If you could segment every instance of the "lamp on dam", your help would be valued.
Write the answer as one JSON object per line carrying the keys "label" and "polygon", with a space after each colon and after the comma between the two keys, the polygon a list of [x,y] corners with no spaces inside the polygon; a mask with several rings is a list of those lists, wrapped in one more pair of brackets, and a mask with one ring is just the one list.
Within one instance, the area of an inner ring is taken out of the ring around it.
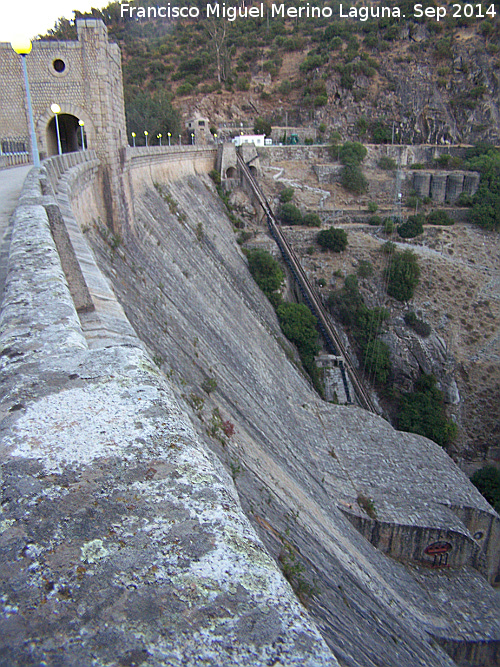
{"label": "lamp on dam", "polygon": [[84,132],[84,121],[80,119],[79,121],[80,131],[81,129],[81,134],[82,150],[87,150],[85,149]]}
{"label": "lamp on dam", "polygon": [[144,132],[146,144],[146,148],[148,145],[148,137],[149,133],[146,129]]}
{"label": "lamp on dam", "polygon": [[168,139],[168,144],[170,147],[171,143],[171,133],[169,132],[167,133]]}
{"label": "lamp on dam", "polygon": [[24,79],[26,97],[28,110],[30,133],[30,138],[33,166],[36,167],[40,167],[40,161],[34,124],[33,113],[26,63],[26,56],[32,51],[32,45],[30,39],[20,39],[12,41],[11,45],[14,51],[21,56]]}
{"label": "lamp on dam", "polygon": [[61,107],[56,103],[51,105],[51,110],[55,116],[55,120],[57,140],[58,146],[58,154],[60,155],[62,154],[62,150],[60,132],[59,122],[58,115],[61,111]]}
{"label": "lamp on dam", "polygon": [[136,145],[136,134],[137,133],[133,132],[131,134],[133,141],[133,146],[135,149]]}
{"label": "lamp on dam", "polygon": [[162,146],[162,135],[160,132],[157,136],[157,137],[159,140],[159,145]]}

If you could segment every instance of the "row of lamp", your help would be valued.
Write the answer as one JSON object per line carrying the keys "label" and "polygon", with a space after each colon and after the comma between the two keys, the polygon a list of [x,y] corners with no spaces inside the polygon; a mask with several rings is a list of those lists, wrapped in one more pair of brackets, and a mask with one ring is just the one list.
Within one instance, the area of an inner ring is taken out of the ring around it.
{"label": "row of lamp", "polygon": [[[131,134],[133,142],[133,147],[136,147],[136,139],[137,135],[136,132],[132,132]],[[146,130],[144,131],[146,146],[150,145],[148,143],[149,132]],[[159,145],[162,146],[162,140],[163,136],[161,133],[156,135],[159,141]],[[168,145],[171,146],[171,139],[172,135],[169,131],[167,134],[168,138]],[[195,144],[195,137],[194,133],[190,133],[191,140],[191,144]],[[217,134],[214,134],[214,139],[217,144]],[[179,134],[179,145],[181,145],[181,134]]]}
{"label": "row of lamp", "polygon": [[[134,131],[131,134],[133,142],[133,147],[136,147],[136,139],[137,135]],[[148,142],[149,132],[145,129],[144,133],[146,144],[146,146],[149,146]],[[161,133],[157,134],[157,138],[159,141],[159,145],[162,146],[162,140],[163,136]],[[168,139],[168,143],[169,147],[171,144],[171,140],[172,134],[173,133],[169,132],[167,133]],[[180,145],[181,135],[179,135],[179,143]]]}

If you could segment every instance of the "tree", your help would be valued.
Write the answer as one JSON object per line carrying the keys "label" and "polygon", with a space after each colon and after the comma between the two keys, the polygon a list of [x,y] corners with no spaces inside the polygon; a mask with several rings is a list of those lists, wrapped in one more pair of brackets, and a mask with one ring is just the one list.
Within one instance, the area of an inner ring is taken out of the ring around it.
{"label": "tree", "polygon": [[254,133],[258,135],[264,134],[266,136],[270,136],[272,132],[272,127],[271,123],[260,117],[258,117],[254,123]]}
{"label": "tree", "polygon": [[359,142],[352,142],[348,141],[343,144],[339,152],[339,158],[343,165],[360,165],[366,156],[367,154],[367,149]]}
{"label": "tree", "polygon": [[257,249],[247,251],[247,257],[251,274],[258,285],[268,298],[275,297],[284,280],[284,274],[278,262],[273,258],[271,254],[266,251]]}
{"label": "tree", "polygon": [[471,481],[485,498],[498,512],[500,509],[500,471],[493,466],[488,466],[475,472],[471,477]]}
{"label": "tree", "polygon": [[151,137],[156,137],[160,132],[165,137],[169,131],[174,136],[179,134],[181,125],[179,112],[172,106],[169,96],[161,90],[152,96],[140,92],[131,99],[127,99],[125,105],[126,109],[127,129],[129,136],[132,131],[136,132],[137,136],[143,136],[144,129],[148,131]]}
{"label": "tree", "polygon": [[416,433],[429,438],[441,446],[445,446],[451,443],[456,436],[457,428],[455,423],[446,419],[443,394],[436,386],[436,380],[434,376],[424,374],[417,380],[414,392],[404,395],[401,399],[399,407],[398,426],[400,430]]}
{"label": "tree", "polygon": [[346,249],[348,242],[347,234],[345,230],[330,227],[329,229],[320,231],[317,235],[316,239],[321,248],[325,250],[331,250],[334,252],[340,252]]}
{"label": "tree", "polygon": [[306,305],[286,302],[282,302],[277,308],[276,311],[283,333],[291,342],[295,344],[304,363],[307,369],[314,364],[314,359],[320,348],[318,344],[318,333],[316,327],[316,320],[314,316]]}
{"label": "tree", "polygon": [[479,187],[472,201],[472,208],[469,215],[472,222],[488,230],[498,230],[500,227],[500,151],[495,149],[491,149],[484,153],[470,160],[467,165],[469,169],[475,170],[480,172],[481,176]]}
{"label": "tree", "polygon": [[205,27],[210,36],[212,45],[214,49],[216,57],[217,79],[219,84],[227,79],[228,62],[227,61],[229,57],[225,46],[227,31],[226,21],[220,21],[214,18],[205,22]]}
{"label": "tree", "polygon": [[284,224],[295,225],[300,225],[302,222],[302,215],[300,210],[295,205],[290,202],[286,202],[280,207],[279,214],[281,220]]}
{"label": "tree", "polygon": [[425,219],[423,214],[420,214],[411,216],[402,224],[398,225],[397,230],[398,234],[403,238],[413,238],[423,233],[423,224]]}
{"label": "tree", "polygon": [[386,273],[388,280],[388,285],[387,290],[388,294],[400,301],[405,302],[412,298],[420,277],[420,268],[418,264],[417,256],[410,250],[406,250],[403,252],[395,252],[391,258]]}
{"label": "tree", "polygon": [[355,194],[365,194],[368,190],[368,182],[358,165],[354,164],[347,164],[343,166],[341,174],[341,185],[347,190]]}

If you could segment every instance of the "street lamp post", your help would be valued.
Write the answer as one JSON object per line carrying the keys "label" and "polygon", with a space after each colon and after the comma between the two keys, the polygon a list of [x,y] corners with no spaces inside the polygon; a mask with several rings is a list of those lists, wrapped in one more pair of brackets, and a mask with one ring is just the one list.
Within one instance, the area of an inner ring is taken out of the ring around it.
{"label": "street lamp post", "polygon": [[161,133],[157,135],[157,137],[159,140],[159,145],[162,146],[162,135]]}
{"label": "street lamp post", "polygon": [[147,130],[144,131],[144,132],[146,144],[146,147],[148,147],[148,136],[149,134]]}
{"label": "street lamp post", "polygon": [[32,46],[31,41],[27,40],[20,40],[12,43],[11,46],[16,53],[21,56],[26,95],[28,111],[30,131],[30,138],[32,157],[34,167],[40,167],[40,161],[34,124],[32,105],[28,78],[26,60],[26,56],[31,52]]}
{"label": "street lamp post", "polygon": [[136,134],[137,133],[133,132],[131,134],[133,141],[133,146],[135,149],[136,145]]}
{"label": "street lamp post", "polygon": [[80,131],[81,129],[81,134],[82,150],[84,151],[86,150],[85,146],[84,135],[84,121],[80,119],[79,121]]}
{"label": "street lamp post", "polygon": [[58,154],[61,155],[62,153],[62,147],[61,143],[60,130],[58,118],[58,115],[61,111],[61,107],[57,104],[55,103],[51,105],[51,111],[54,113],[55,117],[56,130],[58,147]]}
{"label": "street lamp post", "polygon": [[179,146],[181,146],[181,134],[177,135],[179,136]]}
{"label": "street lamp post", "polygon": [[168,137],[168,144],[170,147],[171,143],[171,133],[169,132],[167,133]]}
{"label": "street lamp post", "polygon": [[194,145],[194,135],[195,137],[194,133],[191,133],[191,144]]}

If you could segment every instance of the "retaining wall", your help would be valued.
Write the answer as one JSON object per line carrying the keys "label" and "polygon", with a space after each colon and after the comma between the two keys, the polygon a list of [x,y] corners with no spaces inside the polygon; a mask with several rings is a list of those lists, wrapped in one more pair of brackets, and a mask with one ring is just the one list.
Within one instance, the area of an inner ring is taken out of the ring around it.
{"label": "retaining wall", "polygon": [[180,409],[169,386],[135,337],[126,343],[105,339],[105,346],[93,346],[78,315],[51,231],[45,205],[54,205],[53,194],[66,198],[87,196],[99,168],[91,157],[85,164],[72,156],[52,160],[28,176],[14,219],[8,274],[0,317],[0,377],[4,390],[1,402],[1,471],[3,486],[0,543],[2,551],[0,585],[4,614],[0,620],[2,658],[9,664],[33,663],[84,664],[170,664],[267,665],[281,660],[291,665],[338,665],[336,661],[243,514],[231,481],[217,461],[208,454]]}

